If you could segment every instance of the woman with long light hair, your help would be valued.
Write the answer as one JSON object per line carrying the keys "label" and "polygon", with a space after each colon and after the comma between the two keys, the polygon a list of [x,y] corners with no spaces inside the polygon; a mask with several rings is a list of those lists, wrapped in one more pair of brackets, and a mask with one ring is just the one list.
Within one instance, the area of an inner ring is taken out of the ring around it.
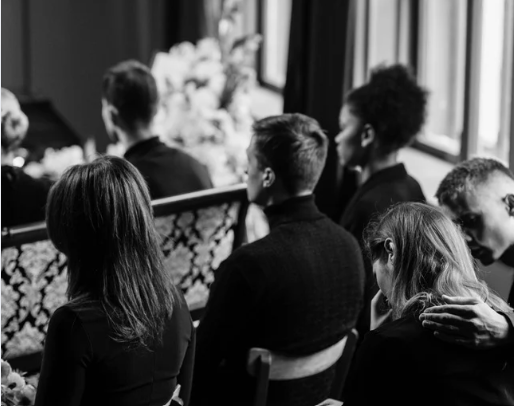
{"label": "woman with long light hair", "polygon": [[[422,327],[419,317],[425,308],[444,303],[442,295],[473,297],[490,305],[497,312],[508,312],[513,310],[477,276],[476,266],[462,234],[455,224],[439,209],[420,203],[403,203],[390,209],[367,230],[367,247],[380,290],[384,293],[392,310],[394,320],[366,334],[355,360],[353,377],[343,406],[362,405],[370,406],[375,405],[514,405],[514,350],[509,347],[479,351],[442,341],[433,336],[432,332]],[[336,405],[334,401],[325,401],[323,405]]]}
{"label": "woman with long light hair", "polygon": [[99,157],[94,162],[69,168],[51,190],[47,207],[47,226],[49,235],[56,248],[66,255],[68,262],[68,303],[55,311],[50,320],[45,345],[42,369],[35,405],[123,405],[127,406],[146,405],[161,406],[169,403],[178,384],[182,386],[181,397],[187,405],[191,384],[194,353],[194,330],[188,308],[164,267],[153,220],[151,203],[146,183],[135,167],[119,157]]}

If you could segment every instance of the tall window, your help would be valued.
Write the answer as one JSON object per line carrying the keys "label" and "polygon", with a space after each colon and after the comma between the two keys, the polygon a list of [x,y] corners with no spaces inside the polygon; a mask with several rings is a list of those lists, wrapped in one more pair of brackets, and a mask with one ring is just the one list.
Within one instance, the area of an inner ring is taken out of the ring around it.
{"label": "tall window", "polygon": [[289,33],[291,14],[292,0],[264,0],[262,3],[261,15],[262,21],[262,31],[263,37],[261,65],[261,78],[264,83],[280,90],[285,85],[289,39]]}
{"label": "tall window", "polygon": [[460,152],[461,136],[463,128],[466,34],[466,0],[421,0],[420,5],[420,19],[418,51],[418,76],[422,84],[430,90],[427,122],[421,140],[452,155],[458,156]]}
{"label": "tall window", "polygon": [[508,160],[509,140],[509,118],[512,113],[512,105],[508,95],[511,90],[512,72],[513,66],[512,61],[513,41],[512,0],[489,0],[482,3],[481,22],[480,67],[479,101],[478,138],[478,153],[482,155],[492,155],[506,161]]}

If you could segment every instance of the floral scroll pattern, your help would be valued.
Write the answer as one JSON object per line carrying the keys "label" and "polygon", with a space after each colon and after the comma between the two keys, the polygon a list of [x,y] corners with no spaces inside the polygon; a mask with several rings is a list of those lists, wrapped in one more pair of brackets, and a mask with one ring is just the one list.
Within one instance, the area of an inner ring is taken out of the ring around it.
{"label": "floral scroll pattern", "polygon": [[[65,256],[57,251],[49,240],[44,240],[2,249],[1,297],[2,357],[6,359],[43,350],[46,331],[51,314],[66,301],[67,278]],[[161,238],[160,242],[165,258],[165,265],[172,275],[175,282],[182,290],[190,307],[201,306],[208,299],[209,287],[213,280],[213,272],[226,257],[231,253],[234,239],[233,226],[236,225],[240,202],[233,202],[198,210],[181,213],[155,218],[156,228]]]}
{"label": "floral scroll pattern", "polygon": [[176,286],[180,287],[184,293],[187,302],[190,307],[194,307],[205,302],[208,298],[209,288],[214,278],[213,272],[226,257],[231,253],[234,236],[233,228],[237,221],[239,203],[227,203],[220,206],[215,206],[190,212],[185,212],[163,217],[156,218],[156,228],[161,238],[161,247],[164,253],[166,267],[172,275]]}
{"label": "floral scroll pattern", "polygon": [[9,358],[42,350],[46,330],[50,316],[57,308],[66,302],[66,257],[57,251],[49,240],[45,240],[19,246],[2,249],[2,265],[1,288],[2,301],[1,312],[2,342],[2,353],[4,358]]}

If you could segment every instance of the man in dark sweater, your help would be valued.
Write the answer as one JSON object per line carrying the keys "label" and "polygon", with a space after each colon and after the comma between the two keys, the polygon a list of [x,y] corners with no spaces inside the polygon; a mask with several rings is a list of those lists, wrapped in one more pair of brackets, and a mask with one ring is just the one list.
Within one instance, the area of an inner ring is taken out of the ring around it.
{"label": "man in dark sweater", "polygon": [[[312,193],[324,166],[327,152],[327,139],[315,120],[300,114],[287,114],[264,119],[254,124],[254,134],[248,150],[248,200],[263,207],[270,224],[271,233],[262,239],[242,247],[235,251],[217,270],[204,316],[198,327],[194,385],[192,396],[194,405],[235,404],[240,405],[248,403],[254,395],[255,387],[245,369],[248,352],[251,347],[260,347],[292,356],[309,355],[330,347],[344,337],[355,324],[363,303],[364,273],[361,251],[355,238],[320,212],[315,205]],[[281,400],[295,405],[312,404],[325,398],[333,376],[333,369],[318,377],[301,379],[296,384],[272,383],[269,394],[270,401]]]}
{"label": "man in dark sweater", "polygon": [[151,125],[158,108],[158,93],[155,80],[147,66],[133,60],[123,62],[109,69],[103,79],[102,115],[108,135],[116,142],[121,142],[126,149],[125,158],[139,170],[148,184],[152,200],[196,191],[211,188],[212,184],[207,168],[195,159],[181,150],[167,146],[152,132]]}

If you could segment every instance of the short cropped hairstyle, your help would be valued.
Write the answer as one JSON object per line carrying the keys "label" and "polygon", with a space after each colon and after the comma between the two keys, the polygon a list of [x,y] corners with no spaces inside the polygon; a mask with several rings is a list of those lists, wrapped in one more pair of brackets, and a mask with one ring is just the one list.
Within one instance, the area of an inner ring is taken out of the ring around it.
{"label": "short cropped hairstyle", "polygon": [[313,190],[319,179],[325,164],[328,147],[328,140],[316,119],[296,113],[267,117],[254,123],[253,128],[257,159],[261,168],[270,167],[283,182],[284,186],[288,192],[295,193],[306,190]]}
{"label": "short cropped hairstyle", "polygon": [[368,83],[349,92],[345,98],[345,102],[353,114],[360,118],[363,123],[371,125],[376,132],[378,153],[382,156],[386,155],[408,145],[421,130],[426,118],[426,107],[428,95],[427,90],[417,84],[415,79],[406,66],[400,65],[393,65],[388,67],[380,66],[372,70],[370,79]]}
{"label": "short cropped hairstyle", "polygon": [[128,60],[115,65],[106,72],[103,78],[102,91],[103,98],[117,109],[120,116],[127,126],[131,129],[135,129],[138,124],[149,125],[157,111],[159,97],[155,79],[148,67],[137,61],[133,60]]}
{"label": "short cropped hairstyle", "polygon": [[496,172],[501,173],[514,180],[514,175],[509,169],[500,162],[494,159],[486,158],[474,158],[462,162],[457,165],[447,174],[440,184],[436,193],[436,197],[440,205],[444,205],[454,209],[460,209],[460,199],[465,191],[478,185],[487,180],[490,175]]}

